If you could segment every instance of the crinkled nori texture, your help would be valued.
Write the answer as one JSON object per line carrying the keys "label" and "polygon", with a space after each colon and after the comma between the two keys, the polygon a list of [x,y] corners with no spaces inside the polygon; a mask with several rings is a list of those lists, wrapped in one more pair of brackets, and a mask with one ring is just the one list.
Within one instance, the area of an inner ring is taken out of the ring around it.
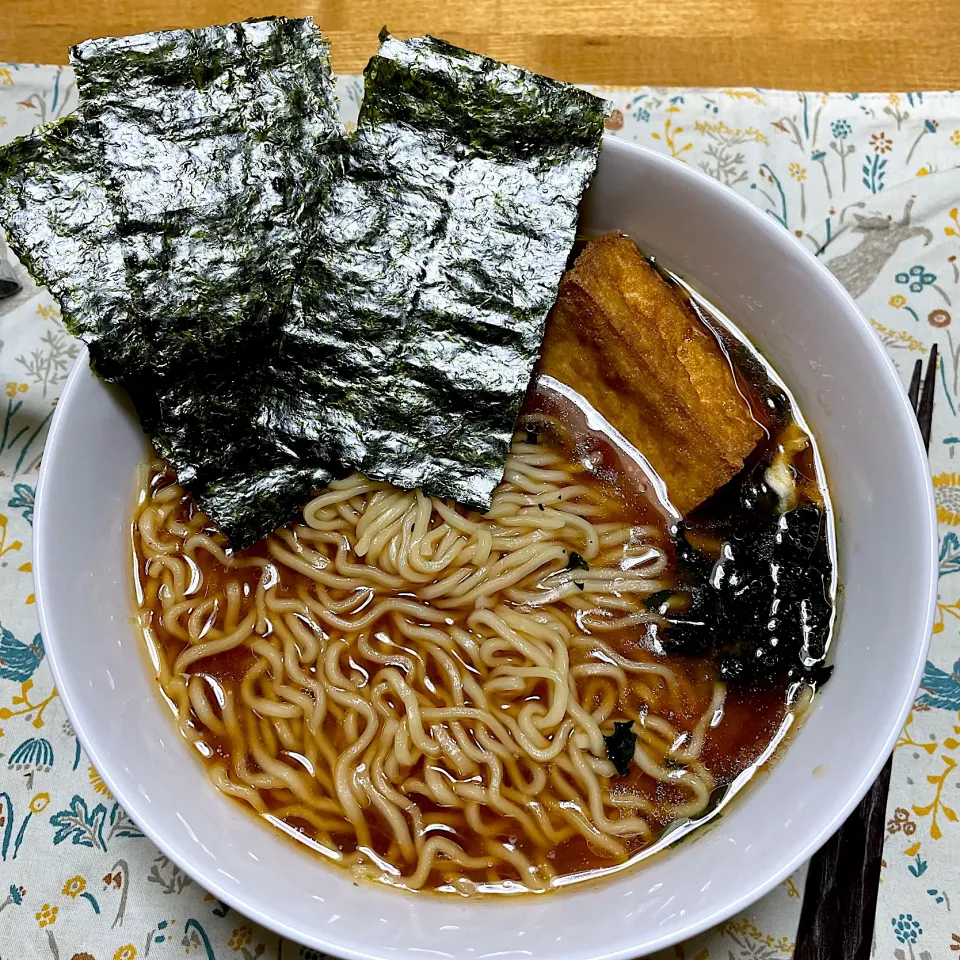
{"label": "crinkled nori texture", "polygon": [[5,228],[10,246],[38,282],[48,287],[60,303],[64,321],[69,331],[89,344],[90,362],[103,378],[127,385],[146,431],[153,434],[159,429],[159,412],[155,390],[151,390],[151,358],[141,329],[130,309],[129,292],[116,219],[105,188],[90,168],[95,145],[78,117],[70,116],[0,148],[0,224]]}
{"label": "crinkled nori texture", "polygon": [[682,613],[666,613],[666,646],[669,651],[710,655],[716,660],[721,678],[731,682],[748,684],[774,677],[823,683],[833,670],[824,664],[832,614],[832,563],[829,549],[827,516],[822,508],[809,503],[780,514],[776,497],[763,481],[764,462],[745,470],[723,492],[727,499],[709,524],[693,523],[698,532],[711,535],[725,544],[722,558],[716,562],[689,545],[684,525],[678,527],[676,546],[678,570],[687,585],[679,591],[690,595],[690,603]]}
{"label": "crinkled nori texture", "polygon": [[88,41],[72,50],[81,96],[81,117],[99,149],[99,169],[117,217],[132,307],[150,343],[151,384],[161,416],[153,438],[185,484],[238,547],[248,544],[288,520],[310,490],[330,480],[327,462],[298,461],[275,424],[300,411],[285,411],[270,359],[275,355],[304,253],[302,237],[310,232],[332,182],[342,174],[344,137],[335,102],[327,45],[310,20],[269,19],[220,26]]}
{"label": "crinkled nori texture", "polygon": [[285,332],[284,348],[303,361],[287,384],[292,406],[306,410],[283,431],[291,449],[315,446],[321,460],[347,463],[368,475],[486,510],[502,473],[512,431],[541,344],[545,321],[574,240],[578,203],[595,170],[607,105],[583,91],[468,52],[429,37],[400,41],[387,36],[366,70],[365,94],[344,180],[335,188]]}
{"label": "crinkled nori texture", "polygon": [[[37,224],[63,208],[63,220],[20,246],[68,308],[72,329],[89,341],[99,372],[126,385],[157,447],[238,549],[255,541],[289,519],[310,490],[351,469],[486,510],[502,473],[511,434],[574,236],[578,202],[597,165],[606,104],[584,92],[427,38],[401,42],[388,37],[367,70],[367,90],[355,139],[346,153],[334,106],[326,47],[309,21],[267,20],[194,30],[90,41],[72,51],[82,95],[81,119],[65,130],[69,175],[103,215],[95,224],[69,214],[75,186],[47,145],[23,184],[49,183],[51,194],[13,205]],[[69,235],[77,238],[76,262],[58,275],[41,250]],[[106,277],[103,295],[90,296],[91,279]]]}
{"label": "crinkled nori texture", "polygon": [[10,246],[38,282],[48,287],[60,302],[65,323],[72,334],[95,342],[94,359],[104,376],[116,375],[137,359],[139,346],[127,322],[128,290],[116,222],[105,188],[90,172],[90,144],[74,115],[0,148],[0,221],[6,229]]}

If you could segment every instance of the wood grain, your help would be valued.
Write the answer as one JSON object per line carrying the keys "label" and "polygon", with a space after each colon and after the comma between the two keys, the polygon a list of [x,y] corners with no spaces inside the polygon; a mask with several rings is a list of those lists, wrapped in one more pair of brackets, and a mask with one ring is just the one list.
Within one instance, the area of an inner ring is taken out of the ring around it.
{"label": "wood grain", "polygon": [[221,22],[265,14],[312,15],[333,41],[334,68],[340,72],[360,72],[377,45],[377,33],[384,24],[399,37],[429,32],[459,44],[567,80],[615,85],[779,86],[789,88],[857,90],[910,90],[960,87],[960,4],[955,0],[755,0],[453,0],[73,0],[65,5],[49,0],[0,0],[0,61],[66,63],[68,46],[88,37]]}
{"label": "wood grain", "polygon": [[[861,802],[847,820],[810,861],[796,941],[794,960],[869,960],[872,950],[885,832],[886,812],[893,760],[891,756]],[[915,411],[925,448],[929,454],[936,380],[938,345],[934,344],[931,349],[921,391],[922,360],[916,361],[908,393],[911,405]]]}
{"label": "wood grain", "polygon": [[871,952],[885,833],[886,808],[893,760],[888,760],[877,780],[843,826],[818,852],[810,862],[793,960],[869,960]]}

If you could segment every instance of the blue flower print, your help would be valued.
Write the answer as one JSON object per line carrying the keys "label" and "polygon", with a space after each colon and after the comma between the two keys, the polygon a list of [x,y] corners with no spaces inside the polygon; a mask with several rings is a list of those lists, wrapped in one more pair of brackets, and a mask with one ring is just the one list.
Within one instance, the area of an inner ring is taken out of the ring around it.
{"label": "blue flower print", "polygon": [[954,662],[951,673],[941,669],[928,660],[920,686],[921,693],[915,701],[919,706],[948,710],[952,712],[960,711],[960,661]]}
{"label": "blue flower print", "polygon": [[12,508],[21,510],[24,519],[32,526],[35,500],[35,492],[34,488],[25,483],[18,483],[14,485],[14,495],[8,502],[8,506]]}
{"label": "blue flower print", "polygon": [[916,944],[918,937],[923,933],[920,923],[913,918],[911,914],[905,914],[901,913],[898,917],[891,919],[891,923],[894,929],[894,933],[898,941],[902,943]]}
{"label": "blue flower print", "polygon": [[852,133],[852,127],[848,121],[842,119],[833,122],[831,125],[831,131],[834,137],[839,140],[847,139]]}
{"label": "blue flower print", "polygon": [[8,889],[8,893],[4,900],[0,901],[0,914],[10,905],[20,906],[23,902],[26,891],[24,887],[19,885],[11,884]]}
{"label": "blue flower print", "polygon": [[89,811],[86,801],[76,794],[72,800],[70,808],[59,812],[50,817],[50,824],[57,828],[52,842],[57,845],[70,838],[73,845],[88,847],[105,851],[106,847],[103,838],[103,827],[107,812],[104,804],[99,804]]}
{"label": "blue flower print", "polygon": [[[939,555],[939,576],[941,577],[960,572],[960,539],[955,532],[950,531],[941,539]],[[960,438],[947,438],[943,442],[960,442]]]}
{"label": "blue flower print", "polygon": [[38,771],[49,771],[54,762],[54,752],[49,740],[42,738],[28,738],[12,751],[8,761],[8,766],[15,770],[28,770],[34,768]]}
{"label": "blue flower print", "polygon": [[26,644],[15,637],[9,630],[0,625],[0,679],[23,683],[30,679],[45,655],[42,637],[38,632],[31,644]]}
{"label": "blue flower print", "polygon": [[921,293],[924,287],[933,284],[937,279],[935,274],[926,271],[922,265],[915,265],[909,269],[909,272],[901,272],[897,274],[895,278],[897,283],[903,285],[908,285],[909,290],[914,293]]}

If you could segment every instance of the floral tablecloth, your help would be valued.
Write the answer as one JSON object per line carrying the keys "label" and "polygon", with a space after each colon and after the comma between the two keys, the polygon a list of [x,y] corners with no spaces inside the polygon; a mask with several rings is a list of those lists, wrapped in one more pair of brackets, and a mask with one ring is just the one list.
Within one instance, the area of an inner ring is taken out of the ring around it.
{"label": "floral tablecloth", "polygon": [[[904,378],[936,342],[941,352],[931,455],[941,529],[940,596],[932,647],[921,692],[897,745],[873,955],[884,960],[939,960],[960,955],[960,492],[960,462],[954,462],[960,439],[960,329],[951,326],[960,302],[960,93],[828,94],[741,89],[600,89],[615,105],[608,129],[702,169],[750,199],[819,256],[856,297]],[[31,554],[34,491],[47,425],[77,347],[61,325],[57,306],[10,257],[0,235],[0,292],[19,283],[21,291],[0,301],[0,847],[0,960],[173,960],[191,954],[202,960],[269,958],[315,960],[316,952],[278,939],[201,890],[139,833],[82,752],[62,708],[47,665],[34,607]],[[658,960],[781,960],[792,955],[804,882],[802,869],[754,907],[695,940],[660,953]],[[0,143],[75,109],[73,74],[67,68],[0,64]],[[339,79],[340,105],[348,122],[354,119],[363,92],[360,77]]]}

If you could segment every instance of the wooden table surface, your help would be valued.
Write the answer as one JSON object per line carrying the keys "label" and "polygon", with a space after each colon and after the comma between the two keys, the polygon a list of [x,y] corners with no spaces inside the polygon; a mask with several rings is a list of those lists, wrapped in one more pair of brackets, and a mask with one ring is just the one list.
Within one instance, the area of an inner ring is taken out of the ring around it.
{"label": "wooden table surface", "polygon": [[840,90],[903,90],[960,88],[960,0],[569,0],[65,0],[0,0],[0,61],[66,63],[68,45],[92,36],[127,34],[156,29],[224,22],[265,14],[312,15],[333,41],[333,65],[338,72],[360,72],[377,45],[377,33],[384,24],[399,37],[429,32],[450,41],[566,80],[623,85],[738,85]]}

